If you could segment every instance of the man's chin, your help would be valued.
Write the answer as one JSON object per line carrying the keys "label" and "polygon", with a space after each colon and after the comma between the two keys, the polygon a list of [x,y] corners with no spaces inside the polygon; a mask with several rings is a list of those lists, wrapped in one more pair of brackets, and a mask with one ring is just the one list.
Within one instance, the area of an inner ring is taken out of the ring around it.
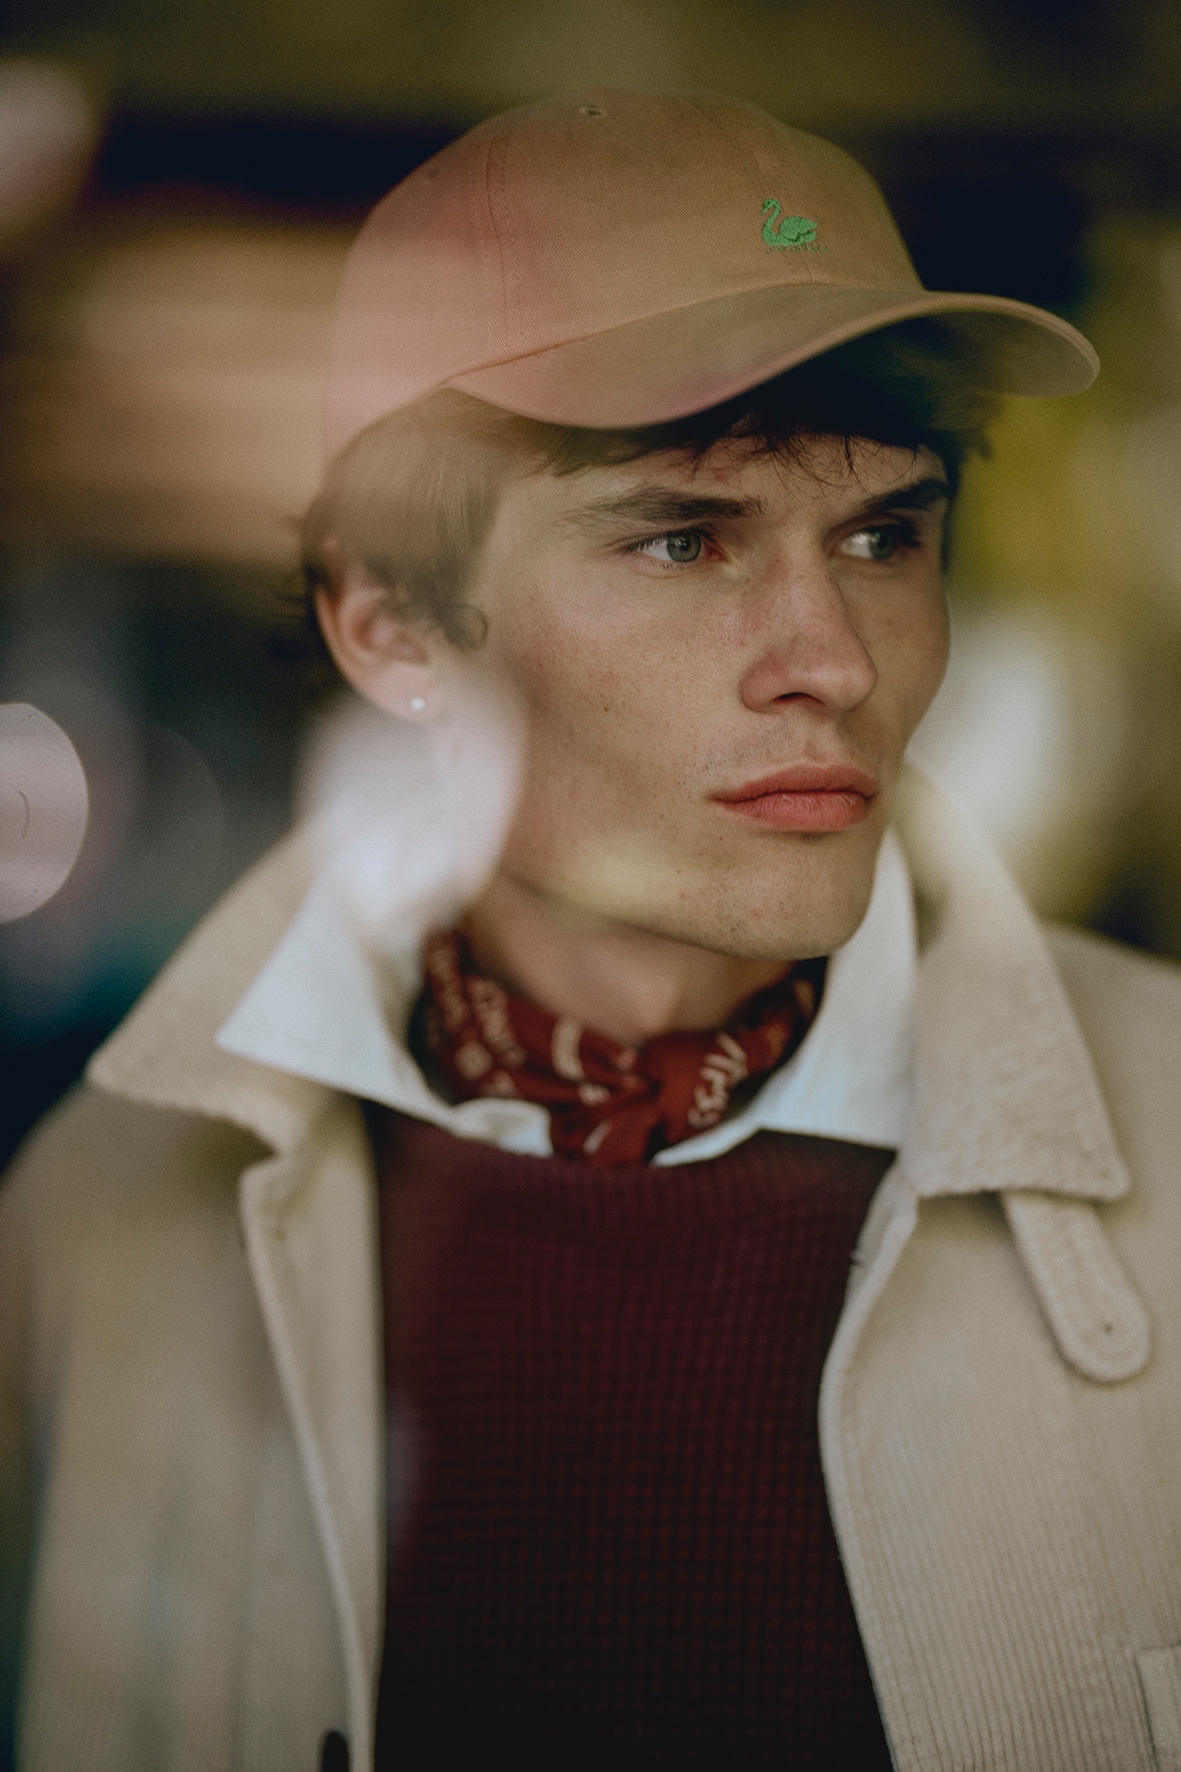
{"label": "man's chin", "polygon": [[660,905],[634,906],[620,920],[646,933],[718,956],[741,961],[786,963],[832,953],[851,939],[865,916],[872,888],[872,874],[860,890],[849,891],[851,882],[842,881],[840,889],[820,899],[769,904],[765,896],[752,894],[749,899],[724,883],[698,900],[696,894]]}
{"label": "man's chin", "polygon": [[616,925],[735,960],[785,963],[833,952],[852,937],[865,915],[872,891],[880,832],[863,828],[840,837],[791,843],[770,856],[762,843],[756,856],[698,857],[679,863],[639,842],[616,842],[581,851],[539,886],[548,870],[521,868],[519,877],[579,919]]}

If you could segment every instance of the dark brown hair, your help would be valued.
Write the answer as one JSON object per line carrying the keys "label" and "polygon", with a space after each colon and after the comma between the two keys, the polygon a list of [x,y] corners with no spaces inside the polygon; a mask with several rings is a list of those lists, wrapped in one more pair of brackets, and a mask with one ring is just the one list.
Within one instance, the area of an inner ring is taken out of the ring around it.
{"label": "dark brown hair", "polygon": [[484,634],[482,619],[463,599],[466,584],[509,477],[543,470],[564,475],[662,453],[678,453],[699,460],[719,441],[743,443],[756,452],[792,458],[806,438],[822,435],[842,438],[849,461],[854,438],[934,453],[955,492],[966,457],[986,449],[985,431],[1000,403],[987,388],[987,364],[947,322],[920,318],[854,340],[710,409],[665,424],[616,430],[556,426],[518,417],[449,389],[371,425],[339,455],[302,525],[303,565],[309,595],[332,584],[333,546],[388,587],[400,611],[440,630],[457,646],[476,646]]}

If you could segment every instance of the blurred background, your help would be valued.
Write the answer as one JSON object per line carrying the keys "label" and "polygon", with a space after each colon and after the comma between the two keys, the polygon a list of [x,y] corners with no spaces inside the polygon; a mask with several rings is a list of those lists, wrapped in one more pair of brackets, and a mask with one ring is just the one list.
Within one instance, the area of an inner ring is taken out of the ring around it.
{"label": "blurred background", "polygon": [[958,517],[952,584],[957,662],[916,744],[983,813],[1039,909],[1181,958],[1181,11],[1172,0],[722,0],[14,0],[0,8],[0,702],[28,701],[50,713],[75,744],[90,780],[91,824],[77,867],[63,890],[32,917],[0,927],[0,1159],[66,1084],[203,910],[288,824],[301,747],[329,689],[299,640],[293,526],[316,484],[318,402],[333,295],[347,241],[368,205],[424,158],[483,115],[575,83],[724,89],[840,142],[867,163],[886,189],[928,286],[998,292],[1049,306],[1090,333],[1105,363],[1094,391],[1072,402],[1013,402],[999,423],[992,459],[971,469]]}

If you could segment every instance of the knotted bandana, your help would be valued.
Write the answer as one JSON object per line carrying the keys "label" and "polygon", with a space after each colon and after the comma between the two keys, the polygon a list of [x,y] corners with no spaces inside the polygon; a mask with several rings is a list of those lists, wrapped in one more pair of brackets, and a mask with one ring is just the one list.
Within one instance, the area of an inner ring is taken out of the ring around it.
{"label": "knotted bandana", "polygon": [[612,1041],[572,1019],[554,1016],[479,973],[466,939],[456,931],[431,936],[426,947],[424,993],[412,1022],[411,1043],[420,1062],[440,1075],[457,1099],[508,1097],[539,1103],[549,1110],[554,1153],[607,1165],[643,1164],[659,1150],[714,1127],[726,1113],[736,1088],[756,1085],[798,1048],[815,1017],[824,983],[825,958],[795,963],[781,980],[748,998],[724,1029],[664,1033],[635,1048]]}

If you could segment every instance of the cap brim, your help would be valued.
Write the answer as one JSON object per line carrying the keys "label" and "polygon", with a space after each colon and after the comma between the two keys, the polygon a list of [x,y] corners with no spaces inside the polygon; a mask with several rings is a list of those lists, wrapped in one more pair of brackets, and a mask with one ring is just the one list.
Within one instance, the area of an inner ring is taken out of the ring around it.
{"label": "cap brim", "polygon": [[595,428],[628,427],[660,423],[706,409],[853,338],[914,317],[941,315],[975,347],[986,366],[985,385],[1000,394],[1061,395],[1084,391],[1098,374],[1098,358],[1085,338],[1060,317],[1028,304],[1000,297],[896,289],[775,284],[676,309],[452,377],[447,384],[506,410],[547,422]]}

